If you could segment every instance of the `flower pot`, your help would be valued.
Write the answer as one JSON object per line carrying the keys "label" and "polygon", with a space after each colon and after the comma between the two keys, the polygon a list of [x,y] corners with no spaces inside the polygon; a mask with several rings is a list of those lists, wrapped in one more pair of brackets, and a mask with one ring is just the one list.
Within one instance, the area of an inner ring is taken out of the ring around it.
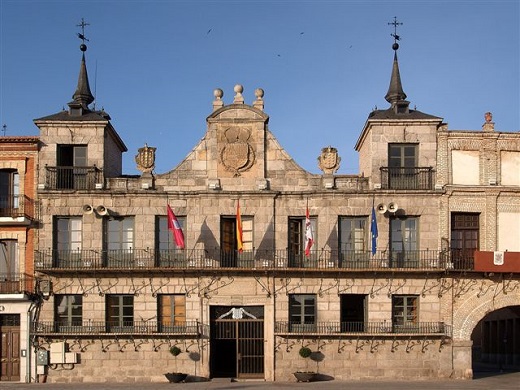
{"label": "flower pot", "polygon": [[313,372],[294,372],[293,374],[296,378],[298,383],[299,382],[308,382],[312,381],[316,379],[317,373]]}
{"label": "flower pot", "polygon": [[177,383],[182,382],[187,378],[188,374],[182,373],[177,373],[173,372],[175,373],[166,373],[165,375],[169,382],[172,383]]}

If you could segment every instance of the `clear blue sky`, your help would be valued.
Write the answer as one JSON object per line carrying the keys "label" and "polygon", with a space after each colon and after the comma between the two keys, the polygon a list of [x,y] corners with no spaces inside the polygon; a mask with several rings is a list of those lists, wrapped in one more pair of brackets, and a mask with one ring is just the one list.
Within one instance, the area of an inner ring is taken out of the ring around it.
{"label": "clear blue sky", "polygon": [[59,112],[71,99],[76,86],[81,55],[78,24],[83,17],[88,24],[85,34],[89,40],[86,56],[91,88],[96,97],[96,109],[104,108],[112,117],[112,123],[130,150],[124,154],[123,171],[127,174],[138,174],[134,158],[138,149],[145,144],[156,147],[156,173],[164,173],[178,165],[205,134],[207,117],[212,111],[213,89],[223,88],[225,104],[232,103],[234,84],[243,84],[245,103],[252,104],[255,88],[264,88],[265,111],[270,117],[269,127],[281,144],[302,167],[313,173],[318,173],[317,160],[322,147],[335,146],[342,158],[339,174],[358,173],[358,157],[354,145],[371,109],[389,107],[384,98],[388,88],[393,57],[390,21],[395,17],[404,24],[397,29],[401,39],[398,53],[402,82],[412,108],[443,118],[451,130],[480,130],[484,121],[484,113],[491,110],[497,131],[520,131],[520,8],[518,0],[374,1],[310,0],[306,1],[276,0],[104,1],[0,0],[0,125],[7,124],[7,135],[38,135],[33,119]]}

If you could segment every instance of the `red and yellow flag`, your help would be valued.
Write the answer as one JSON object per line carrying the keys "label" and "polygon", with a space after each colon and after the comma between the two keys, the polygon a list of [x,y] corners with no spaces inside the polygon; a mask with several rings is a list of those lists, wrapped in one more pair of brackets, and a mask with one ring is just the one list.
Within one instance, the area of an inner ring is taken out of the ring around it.
{"label": "red and yellow flag", "polygon": [[236,222],[236,228],[237,248],[238,252],[241,253],[243,252],[243,234],[241,218],[239,200],[237,200]]}

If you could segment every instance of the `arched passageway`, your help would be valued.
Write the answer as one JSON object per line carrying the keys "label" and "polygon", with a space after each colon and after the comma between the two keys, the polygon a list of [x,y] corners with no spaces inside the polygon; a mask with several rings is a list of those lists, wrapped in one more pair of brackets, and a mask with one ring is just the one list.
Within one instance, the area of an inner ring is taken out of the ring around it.
{"label": "arched passageway", "polygon": [[496,310],[492,311],[484,316],[476,325],[471,335],[472,345],[472,368],[474,373],[482,372],[505,371],[520,371],[520,305],[515,306],[509,306]]}

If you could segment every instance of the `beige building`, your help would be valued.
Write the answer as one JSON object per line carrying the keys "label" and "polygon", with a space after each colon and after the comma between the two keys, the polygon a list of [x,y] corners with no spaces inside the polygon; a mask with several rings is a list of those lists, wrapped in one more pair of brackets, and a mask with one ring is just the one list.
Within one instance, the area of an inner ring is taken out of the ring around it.
{"label": "beige building", "polygon": [[[222,90],[216,89],[203,138],[179,165],[163,175],[154,173],[155,147],[144,145],[136,154],[140,177],[122,175],[122,155],[127,149],[105,112],[88,109],[92,102],[84,56],[81,63],[79,83],[68,110],[36,120],[41,141],[38,187],[41,218],[35,262],[42,300],[34,322],[35,374],[49,382],[166,381],[165,373],[188,373],[187,380],[230,378],[290,381],[296,371],[315,371],[324,379],[438,378],[472,378],[474,340],[479,342],[479,359],[507,358],[506,364],[520,364],[519,306],[520,295],[520,134],[496,131],[490,116],[480,131],[451,131],[441,118],[410,109],[400,80],[396,46],[388,99],[390,108],[371,112],[354,148],[359,152],[360,174],[337,175],[341,157],[332,145],[316,152],[322,175],[304,171],[281,146],[269,128],[262,89],[255,90],[251,105],[246,103],[243,88],[237,84],[227,104]],[[509,307],[509,314],[477,337],[471,336],[489,312]],[[168,228],[174,222],[183,229],[184,248]],[[489,349],[505,334],[509,335],[506,349]],[[175,222],[167,215],[168,204],[177,218]],[[237,225],[241,225],[242,243],[237,238]]]}

